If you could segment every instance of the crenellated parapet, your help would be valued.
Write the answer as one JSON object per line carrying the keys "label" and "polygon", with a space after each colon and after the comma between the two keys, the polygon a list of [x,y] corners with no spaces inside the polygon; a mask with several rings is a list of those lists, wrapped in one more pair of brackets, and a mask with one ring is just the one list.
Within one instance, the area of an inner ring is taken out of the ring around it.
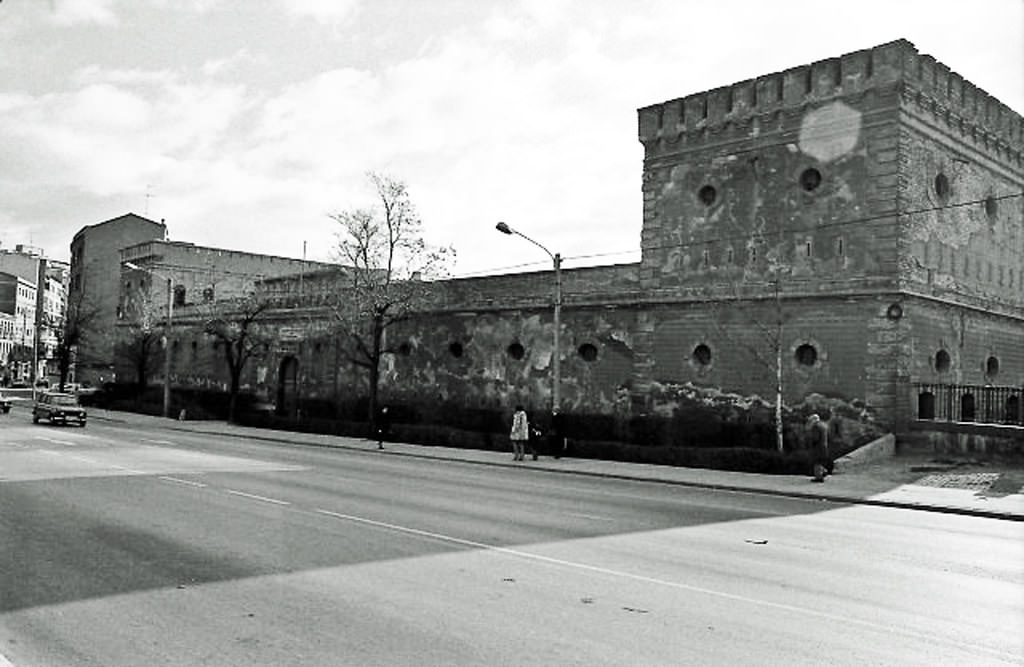
{"label": "crenellated parapet", "polygon": [[1024,168],[1024,119],[1020,115],[931,56],[919,53],[911,47],[904,51],[903,72],[905,85],[902,90],[903,106],[941,126],[949,133],[1018,169]]}
{"label": "crenellated parapet", "polygon": [[920,54],[910,41],[898,40],[886,44],[801,66],[639,109],[639,138],[651,155],[661,143],[675,144],[682,139],[722,129],[728,126],[745,126],[757,118],[787,112],[798,113],[807,107],[838,98],[858,98],[873,92],[884,94],[898,93],[902,104],[942,118],[948,129],[1013,165],[1024,167],[1024,118],[929,55]]}

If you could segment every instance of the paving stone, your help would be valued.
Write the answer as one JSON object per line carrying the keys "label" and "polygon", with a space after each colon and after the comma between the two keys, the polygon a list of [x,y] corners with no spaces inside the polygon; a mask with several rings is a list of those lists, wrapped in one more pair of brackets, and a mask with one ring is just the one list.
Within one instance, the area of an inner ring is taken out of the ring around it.
{"label": "paving stone", "polygon": [[986,492],[999,477],[1000,473],[945,473],[927,475],[914,483],[921,486],[967,489]]}

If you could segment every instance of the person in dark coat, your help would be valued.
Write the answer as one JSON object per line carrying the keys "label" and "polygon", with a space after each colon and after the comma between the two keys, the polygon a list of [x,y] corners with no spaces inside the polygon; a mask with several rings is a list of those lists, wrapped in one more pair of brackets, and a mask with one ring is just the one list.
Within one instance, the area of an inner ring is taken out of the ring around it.
{"label": "person in dark coat", "polygon": [[380,409],[377,420],[376,427],[376,431],[378,442],[378,448],[383,450],[383,442],[389,436],[391,423],[389,408],[386,404]]}
{"label": "person in dark coat", "polygon": [[825,481],[825,477],[830,466],[828,439],[829,429],[827,423],[822,420],[818,414],[812,414],[808,419],[808,428],[810,436],[811,453],[813,469],[811,481],[821,483]]}

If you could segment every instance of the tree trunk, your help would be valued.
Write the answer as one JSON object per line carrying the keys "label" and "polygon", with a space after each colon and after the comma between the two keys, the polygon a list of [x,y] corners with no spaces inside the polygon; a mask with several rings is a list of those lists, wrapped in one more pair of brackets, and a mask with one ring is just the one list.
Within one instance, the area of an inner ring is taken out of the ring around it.
{"label": "tree trunk", "polygon": [[377,412],[380,371],[380,362],[382,354],[384,329],[382,316],[378,315],[374,317],[372,336],[372,357],[369,366],[369,421],[372,427],[376,430],[377,422]]}
{"label": "tree trunk", "polygon": [[228,416],[228,423],[234,423],[236,409],[239,381],[233,372],[232,377],[229,397]]}

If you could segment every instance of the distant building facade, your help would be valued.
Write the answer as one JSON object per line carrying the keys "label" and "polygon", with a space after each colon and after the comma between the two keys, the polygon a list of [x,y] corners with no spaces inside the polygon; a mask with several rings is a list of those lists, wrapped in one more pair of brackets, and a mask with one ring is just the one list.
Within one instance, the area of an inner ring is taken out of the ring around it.
{"label": "distant building facade", "polygon": [[27,382],[51,377],[55,370],[55,355],[63,327],[66,301],[67,263],[43,257],[41,249],[19,244],[12,250],[0,249],[0,322],[0,380],[6,378],[10,381]]}
{"label": "distant building facade", "polygon": [[[332,264],[195,245],[191,243],[162,240],[149,240],[122,248],[119,255],[120,279],[117,310],[118,340],[138,335],[140,327],[163,328],[170,298],[172,317],[176,311],[180,317],[208,319],[218,316],[222,303],[255,293],[260,282],[282,276],[294,276],[300,283],[304,274],[334,268]],[[176,359],[192,359],[199,342],[171,336],[172,357]],[[136,373],[130,359],[117,358],[116,369],[120,378],[130,378]],[[177,382],[186,383],[192,375],[181,368]],[[154,369],[162,372],[162,365]],[[162,381],[162,376],[153,378]]]}
{"label": "distant building facade", "polygon": [[71,258],[68,290],[69,316],[83,323],[82,337],[77,346],[75,363],[78,379],[98,384],[114,380],[115,338],[121,279],[120,253],[123,248],[147,241],[165,239],[167,235],[166,225],[129,213],[106,221],[83,227],[74,237],[71,243]]}
{"label": "distant building facade", "polygon": [[0,272],[0,313],[4,313],[9,325],[4,327],[7,338],[0,342],[0,349],[7,352],[2,358],[4,366],[3,377],[12,382],[22,382],[27,383],[33,379],[33,346],[36,333],[37,316],[37,288],[35,282],[14,274]]}

